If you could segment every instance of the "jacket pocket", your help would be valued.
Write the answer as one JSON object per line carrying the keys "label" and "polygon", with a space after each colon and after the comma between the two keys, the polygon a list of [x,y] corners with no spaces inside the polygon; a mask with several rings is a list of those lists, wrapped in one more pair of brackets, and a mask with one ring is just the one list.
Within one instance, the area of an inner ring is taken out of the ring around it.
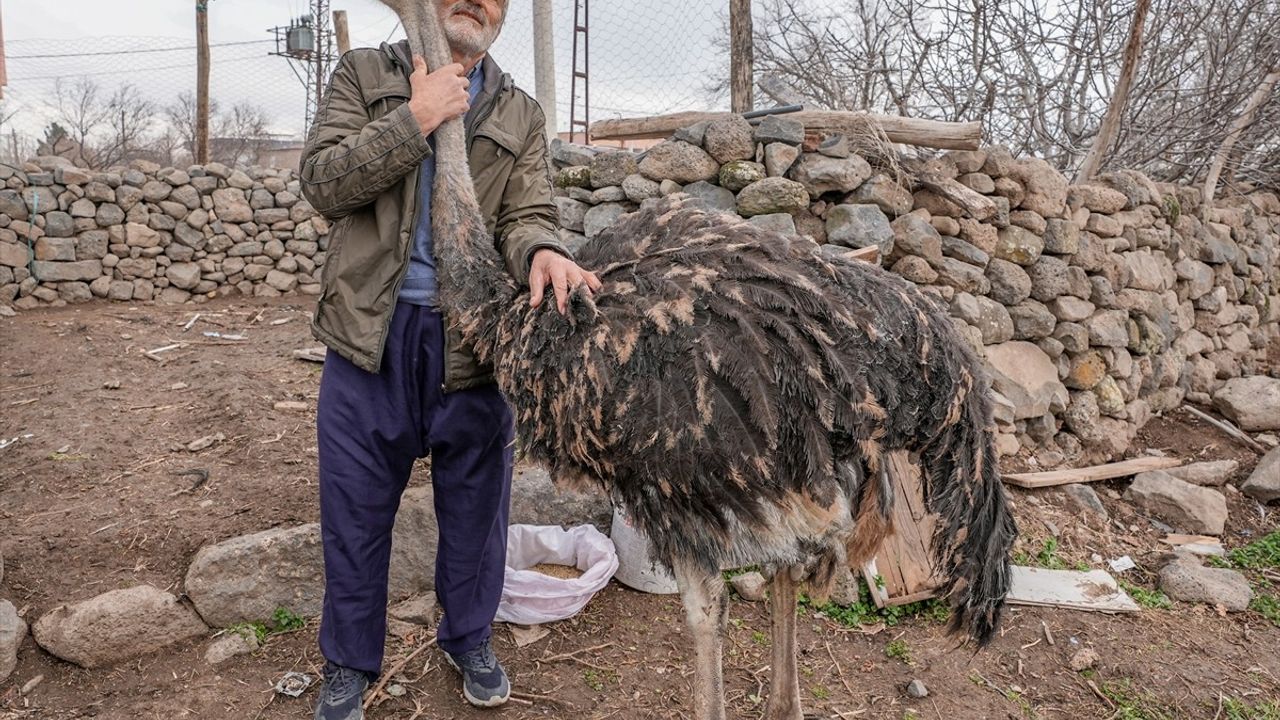
{"label": "jacket pocket", "polygon": [[328,295],[333,289],[333,275],[336,271],[341,250],[346,243],[348,233],[354,214],[343,216],[331,227],[325,258],[325,263],[321,272],[322,291],[324,295]]}

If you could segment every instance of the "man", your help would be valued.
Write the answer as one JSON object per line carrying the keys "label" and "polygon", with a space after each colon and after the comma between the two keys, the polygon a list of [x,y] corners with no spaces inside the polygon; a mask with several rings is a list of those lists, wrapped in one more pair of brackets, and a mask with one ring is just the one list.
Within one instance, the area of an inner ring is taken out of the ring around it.
{"label": "man", "polygon": [[597,290],[598,279],[577,267],[557,239],[542,110],[486,56],[505,19],[507,0],[420,0],[438,9],[455,63],[428,74],[421,58],[411,58],[406,42],[346,53],[336,68],[305,151],[301,169],[303,193],[317,210],[334,221],[312,332],[329,347],[321,384],[318,414],[321,522],[327,588],[319,640],[326,661],[325,678],[314,716],[320,720],[359,720],[364,690],[382,669],[391,533],[399,501],[415,459],[430,455],[439,538],[435,576],[436,592],[444,612],[436,637],[448,660],[462,674],[464,694],[473,705],[489,707],[505,703],[510,684],[490,645],[490,629],[503,584],[512,457],[512,415],[489,374],[447,326],[438,307],[430,212],[435,167],[430,136],[444,121],[465,115],[473,181],[497,246],[514,278],[529,283],[534,307],[551,287],[562,312],[570,289],[583,283]]}

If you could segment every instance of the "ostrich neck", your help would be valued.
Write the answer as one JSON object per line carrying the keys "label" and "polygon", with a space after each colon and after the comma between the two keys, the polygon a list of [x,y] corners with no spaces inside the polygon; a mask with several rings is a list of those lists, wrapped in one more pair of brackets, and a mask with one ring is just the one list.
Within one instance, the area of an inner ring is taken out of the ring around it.
{"label": "ostrich neck", "polygon": [[[505,269],[478,203],[468,161],[463,119],[456,118],[445,122],[433,132],[436,171],[430,212],[441,303],[451,323],[460,328],[466,341],[477,348],[483,361],[489,353],[498,318],[512,304],[516,291],[513,280]],[[451,64],[452,58],[434,2],[417,2],[402,18],[412,52],[425,58],[429,71]]]}

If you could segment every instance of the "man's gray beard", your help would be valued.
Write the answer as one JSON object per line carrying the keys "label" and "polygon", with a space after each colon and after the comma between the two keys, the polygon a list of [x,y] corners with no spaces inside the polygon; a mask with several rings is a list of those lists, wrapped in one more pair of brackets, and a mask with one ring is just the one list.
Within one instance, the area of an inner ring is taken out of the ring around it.
{"label": "man's gray beard", "polygon": [[486,53],[496,39],[501,28],[501,23],[479,29],[471,19],[452,15],[445,19],[444,26],[445,35],[451,49],[469,59]]}

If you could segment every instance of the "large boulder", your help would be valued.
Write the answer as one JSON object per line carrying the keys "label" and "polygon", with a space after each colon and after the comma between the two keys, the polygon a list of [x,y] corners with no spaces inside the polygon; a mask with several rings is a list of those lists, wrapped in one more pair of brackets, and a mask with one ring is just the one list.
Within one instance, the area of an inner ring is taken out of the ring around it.
{"label": "large boulder", "polygon": [[309,524],[290,528],[277,528],[234,538],[200,549],[188,567],[184,589],[203,619],[212,627],[227,627],[243,622],[256,622],[270,618],[277,608],[284,607],[303,616],[318,615],[322,607],[324,569],[319,524]]}
{"label": "large boulder", "polygon": [[568,528],[585,524],[593,525],[607,534],[612,526],[612,507],[607,497],[600,493],[587,494],[557,489],[545,469],[534,467],[521,467],[513,474],[511,496],[511,524],[558,525]]}
{"label": "large boulder", "polygon": [[1172,598],[1179,601],[1204,603],[1233,612],[1240,612],[1247,609],[1254,595],[1249,582],[1240,572],[1229,569],[1203,567],[1195,558],[1180,553],[1175,559],[1159,571],[1159,587]]}
{"label": "large boulder", "polygon": [[993,387],[1013,403],[1015,419],[1039,418],[1047,414],[1052,406],[1065,407],[1068,399],[1067,389],[1060,381],[1056,365],[1038,346],[1029,342],[1015,341],[986,347],[986,364],[993,382]]}
{"label": "large boulder", "polygon": [[1245,431],[1263,431],[1280,429],[1280,379],[1261,376],[1230,379],[1213,397],[1215,407]]}
{"label": "large boulder", "polygon": [[1126,493],[1126,498],[1143,510],[1183,532],[1216,536],[1222,534],[1228,514],[1225,497],[1215,490],[1190,484],[1161,471],[1154,471],[1137,475]]}
{"label": "large boulder", "polygon": [[1272,450],[1260,460],[1252,474],[1241,487],[1242,492],[1250,497],[1265,503],[1280,500],[1280,448]]}
{"label": "large boulder", "polygon": [[181,602],[173,595],[147,584],[130,588],[110,591],[81,602],[59,606],[40,617],[33,626],[33,634],[38,644],[53,655],[86,668],[104,667],[125,660],[146,655],[173,644],[204,635],[208,629],[195,612]]}

